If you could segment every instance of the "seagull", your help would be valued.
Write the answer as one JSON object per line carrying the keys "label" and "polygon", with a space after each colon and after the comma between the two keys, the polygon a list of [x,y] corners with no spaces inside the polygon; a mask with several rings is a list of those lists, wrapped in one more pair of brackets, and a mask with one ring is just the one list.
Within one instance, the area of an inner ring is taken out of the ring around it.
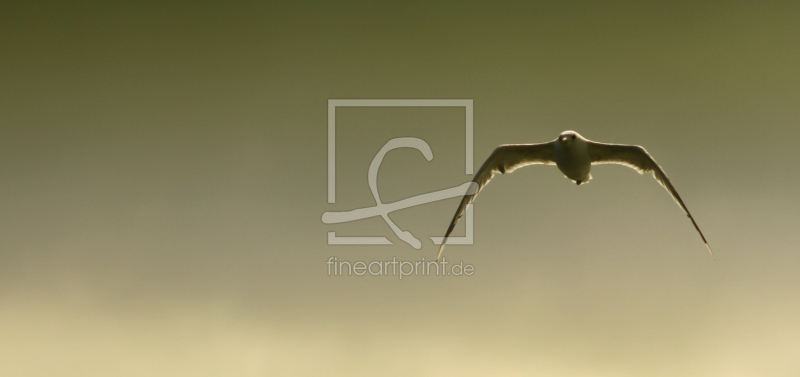
{"label": "seagull", "polygon": [[478,188],[464,196],[447,230],[438,252],[437,261],[440,259],[447,240],[459,219],[465,212],[468,205],[472,203],[479,192],[498,173],[510,173],[521,167],[538,164],[556,165],[563,174],[578,185],[588,183],[591,178],[590,170],[593,164],[621,164],[634,169],[640,173],[652,172],[654,177],[668,192],[689,218],[708,249],[709,253],[713,256],[710,246],[688,209],[662,169],[643,147],[632,145],[609,144],[593,142],[573,131],[563,131],[557,139],[548,143],[503,145],[496,148],[475,175],[473,181]]}

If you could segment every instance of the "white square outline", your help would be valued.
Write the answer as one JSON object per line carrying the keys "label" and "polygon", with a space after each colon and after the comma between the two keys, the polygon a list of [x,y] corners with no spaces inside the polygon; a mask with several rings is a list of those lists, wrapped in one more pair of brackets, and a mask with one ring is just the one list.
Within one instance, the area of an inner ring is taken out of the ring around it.
{"label": "white square outline", "polygon": [[[336,160],[335,145],[336,107],[465,107],[465,175],[473,175],[473,99],[328,99],[328,193],[328,204],[335,204],[335,174]],[[328,231],[328,245],[382,245],[393,244],[386,237],[337,237],[334,231]],[[472,205],[468,205],[465,220],[467,231],[465,237],[448,237],[448,244],[473,244],[473,216]],[[443,237],[429,237],[437,244],[441,244]]]}

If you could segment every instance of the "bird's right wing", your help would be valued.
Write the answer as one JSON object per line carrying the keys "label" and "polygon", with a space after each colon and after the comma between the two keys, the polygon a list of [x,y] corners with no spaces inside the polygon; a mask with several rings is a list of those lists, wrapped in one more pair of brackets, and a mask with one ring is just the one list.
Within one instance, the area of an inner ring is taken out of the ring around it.
{"label": "bird's right wing", "polygon": [[475,175],[473,180],[478,186],[473,194],[469,194],[464,196],[451,222],[443,239],[437,257],[437,261],[440,258],[445,245],[448,238],[460,217],[465,213],[467,206],[473,202],[475,198],[482,188],[486,186],[496,173],[509,173],[521,167],[536,164],[555,164],[555,156],[553,142],[549,143],[537,144],[503,145],[495,149],[488,159],[483,164]]}
{"label": "bird's right wing", "polygon": [[654,177],[668,192],[689,218],[698,232],[709,251],[713,255],[710,247],[702,232],[691,214],[676,190],[665,173],[662,169],[643,147],[639,146],[629,145],[609,144],[593,142],[589,142],[589,153],[593,164],[621,164],[632,168],[636,170],[641,174],[644,172],[652,172]]}

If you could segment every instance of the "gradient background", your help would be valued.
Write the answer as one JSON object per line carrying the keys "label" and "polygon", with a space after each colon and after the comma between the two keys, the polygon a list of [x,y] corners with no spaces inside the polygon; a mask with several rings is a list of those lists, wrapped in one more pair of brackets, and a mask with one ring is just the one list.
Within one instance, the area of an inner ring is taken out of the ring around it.
{"label": "gradient background", "polygon": [[[4,376],[530,376],[800,376],[800,207],[797,140],[800,134],[800,10],[798,2],[664,2],[660,4],[627,2],[411,3],[199,3],[188,5],[80,3],[0,5],[0,373]],[[413,149],[387,154],[378,182],[385,202],[463,183],[463,112],[456,109],[341,109],[337,115],[337,204],[327,204],[327,102],[329,98],[474,98],[476,168],[499,143],[547,142],[569,128],[592,140],[643,145],[664,167],[716,252],[712,259],[688,220],[655,180],[619,166],[595,166],[592,183],[577,188],[552,167],[532,167],[495,179],[475,204],[475,245],[448,247],[446,257],[476,266],[471,277],[327,277],[325,260],[433,259],[437,250],[426,237],[443,233],[457,205],[457,198],[394,213],[391,218],[425,242],[419,251],[399,241],[379,218],[332,226],[321,223],[322,212],[374,205],[365,180],[370,160],[387,139],[399,136],[420,136],[430,144],[436,158],[428,163]],[[386,235],[395,246],[327,246],[326,231],[347,235]]]}

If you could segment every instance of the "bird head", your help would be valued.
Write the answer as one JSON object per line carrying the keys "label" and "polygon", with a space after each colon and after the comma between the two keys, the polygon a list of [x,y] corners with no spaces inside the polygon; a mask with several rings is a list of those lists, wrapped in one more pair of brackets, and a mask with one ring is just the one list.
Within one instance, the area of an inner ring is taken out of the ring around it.
{"label": "bird head", "polygon": [[561,144],[564,145],[568,146],[574,144],[576,140],[581,140],[583,139],[581,135],[580,135],[576,132],[569,130],[570,131],[565,131],[560,134],[558,139]]}

